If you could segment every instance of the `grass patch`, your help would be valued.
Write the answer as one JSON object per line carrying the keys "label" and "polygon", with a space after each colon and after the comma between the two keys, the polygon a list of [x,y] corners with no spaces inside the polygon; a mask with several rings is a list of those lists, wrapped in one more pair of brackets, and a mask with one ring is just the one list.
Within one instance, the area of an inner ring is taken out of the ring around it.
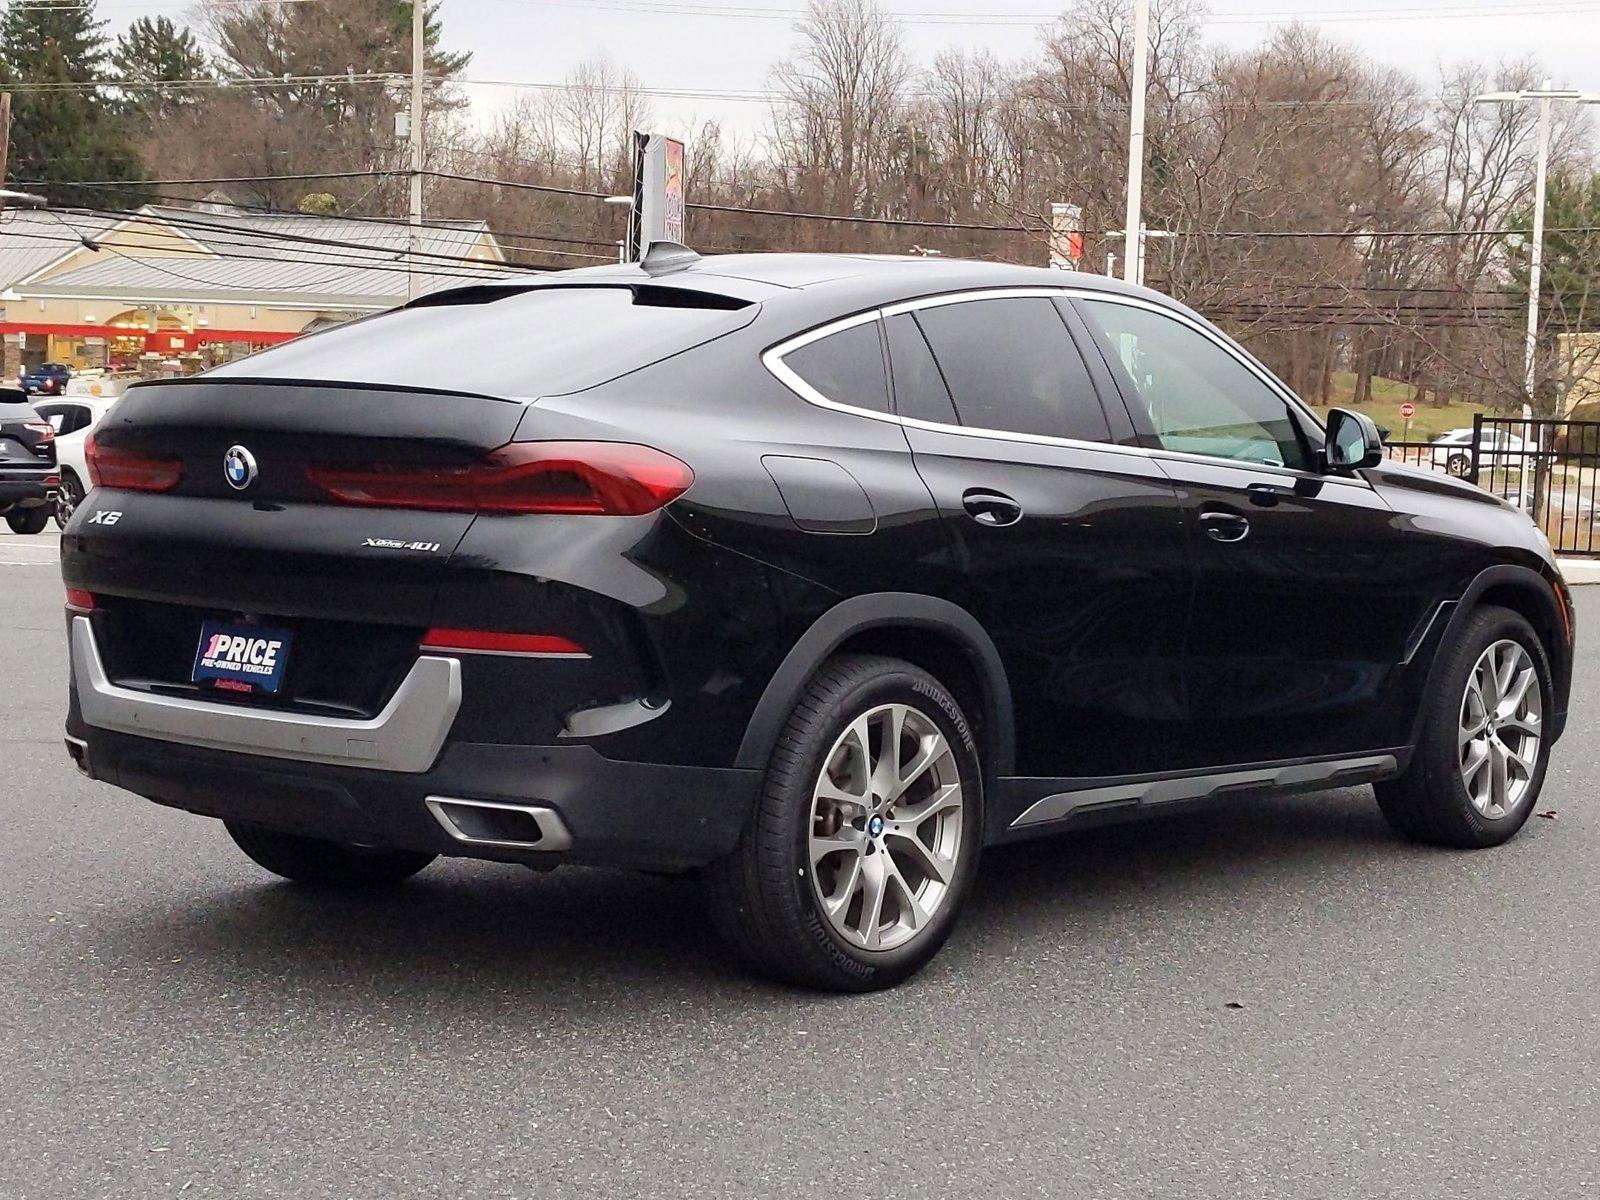
{"label": "grass patch", "polygon": [[1394,440],[1428,441],[1452,429],[1470,427],[1475,413],[1490,413],[1489,409],[1481,404],[1452,401],[1441,408],[1428,404],[1418,404],[1407,435],[1406,424],[1399,411],[1401,404],[1410,401],[1415,389],[1402,381],[1376,376],[1372,381],[1372,402],[1360,405],[1351,404],[1350,397],[1354,395],[1356,375],[1351,372],[1337,371],[1332,374],[1332,401],[1311,406],[1324,418],[1331,407],[1352,408],[1367,415]]}

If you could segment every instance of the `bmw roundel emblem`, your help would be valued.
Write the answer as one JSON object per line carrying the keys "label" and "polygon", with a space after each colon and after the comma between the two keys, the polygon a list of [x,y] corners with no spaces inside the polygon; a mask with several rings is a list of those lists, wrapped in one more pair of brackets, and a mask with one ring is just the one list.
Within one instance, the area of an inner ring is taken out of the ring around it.
{"label": "bmw roundel emblem", "polygon": [[246,490],[256,479],[258,469],[256,461],[250,451],[242,445],[234,445],[225,452],[223,465],[225,478],[230,486],[236,490]]}

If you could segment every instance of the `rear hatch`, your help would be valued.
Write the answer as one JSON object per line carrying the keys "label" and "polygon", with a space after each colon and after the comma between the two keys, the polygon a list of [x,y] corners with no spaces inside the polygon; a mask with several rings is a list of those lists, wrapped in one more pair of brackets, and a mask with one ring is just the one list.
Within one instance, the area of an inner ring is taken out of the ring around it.
{"label": "rear hatch", "polygon": [[[437,624],[443,584],[495,576],[495,566],[468,552],[451,559],[479,512],[431,509],[426,494],[432,476],[478,467],[513,440],[533,398],[587,388],[740,327],[754,316],[751,302],[717,295],[681,298],[647,283],[633,287],[477,288],[310,336],[194,379],[136,386],[123,397],[94,432],[90,460],[100,479],[62,536],[66,586],[93,594],[96,639],[112,682],[151,690],[204,691],[216,700],[369,716],[378,711],[416,659],[420,636]],[[202,635],[245,628],[290,634],[293,648],[279,692],[243,695],[215,693],[216,681],[193,682]],[[402,504],[335,496],[328,484],[361,491],[360,472],[375,466],[404,475],[414,493]],[[496,519],[537,523],[570,546],[561,523],[583,518],[530,515]],[[517,620],[503,605],[490,619]]]}
{"label": "rear hatch", "polygon": [[[411,665],[449,557],[473,521],[473,514],[338,506],[311,482],[311,465],[327,469],[378,462],[444,467],[472,462],[509,441],[525,408],[521,404],[481,397],[354,387],[194,380],[133,388],[94,432],[94,457],[117,471],[163,472],[176,480],[163,490],[98,486],[80,507],[62,540],[66,584],[94,593],[96,633],[110,678],[120,683],[188,692],[197,649],[206,621],[289,631],[295,648],[281,692],[260,702],[372,715]],[[229,478],[242,452],[250,464],[250,479]]]}

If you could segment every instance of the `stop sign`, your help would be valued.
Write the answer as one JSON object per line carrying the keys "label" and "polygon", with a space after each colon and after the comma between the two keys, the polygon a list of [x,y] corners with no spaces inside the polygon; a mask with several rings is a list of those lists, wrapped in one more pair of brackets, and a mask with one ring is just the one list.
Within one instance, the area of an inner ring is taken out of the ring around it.
{"label": "stop sign", "polygon": [[1415,415],[1415,407],[1413,403],[1409,402],[1405,402],[1400,405],[1399,411],[1402,418],[1409,421]]}

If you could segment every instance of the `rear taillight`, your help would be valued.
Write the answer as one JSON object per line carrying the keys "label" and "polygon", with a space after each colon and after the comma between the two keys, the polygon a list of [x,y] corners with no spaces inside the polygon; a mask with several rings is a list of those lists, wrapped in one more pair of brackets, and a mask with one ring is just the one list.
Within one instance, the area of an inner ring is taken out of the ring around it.
{"label": "rear taillight", "polygon": [[450,466],[402,465],[308,466],[310,482],[341,503],[371,507],[510,514],[634,515],[657,511],[687,490],[694,478],[692,470],[677,458],[650,447],[630,443],[552,442],[511,443],[470,464]]}
{"label": "rear taillight", "polygon": [[67,588],[66,593],[66,607],[68,611],[77,614],[87,614],[93,612],[95,608],[95,602],[92,593],[86,590],[73,588]]}
{"label": "rear taillight", "polygon": [[46,422],[30,422],[23,422],[23,427],[38,434],[41,442],[52,441],[56,436],[54,427]]}
{"label": "rear taillight", "polygon": [[585,658],[589,657],[580,645],[560,635],[514,633],[446,628],[435,628],[427,631],[421,640],[421,648],[429,650],[536,657],[556,657]]}
{"label": "rear taillight", "polygon": [[181,461],[145,458],[101,446],[92,433],[85,441],[85,459],[93,486],[140,491],[164,491],[175,487],[182,477]]}

